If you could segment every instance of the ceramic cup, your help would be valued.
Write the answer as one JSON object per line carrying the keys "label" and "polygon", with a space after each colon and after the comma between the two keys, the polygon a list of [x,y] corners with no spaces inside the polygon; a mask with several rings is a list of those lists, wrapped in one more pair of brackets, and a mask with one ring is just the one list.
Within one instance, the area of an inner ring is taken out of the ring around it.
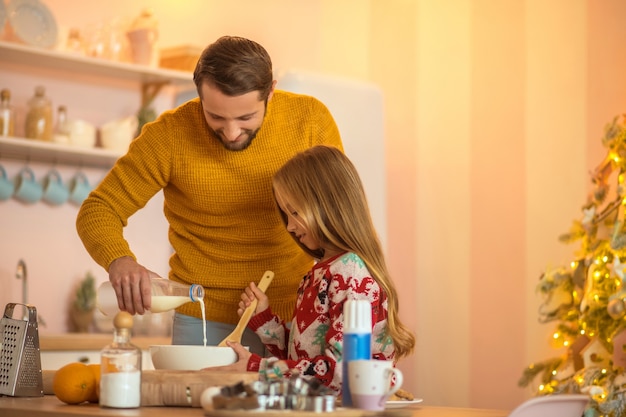
{"label": "ceramic cup", "polygon": [[80,206],[84,200],[88,196],[91,191],[91,187],[87,178],[85,174],[79,171],[74,176],[69,183],[69,200],[76,205]]}
{"label": "ceramic cup", "polygon": [[67,121],[67,129],[69,133],[68,140],[71,145],[83,148],[92,148],[96,145],[97,135],[96,127],[90,123],[79,119]]}
{"label": "ceramic cup", "polygon": [[69,197],[69,190],[63,183],[62,178],[58,171],[51,169],[42,181],[43,193],[42,199],[47,203],[53,205],[60,205],[66,203]]}
{"label": "ceramic cup", "polygon": [[0,165],[0,201],[4,201],[10,199],[14,192],[15,187],[13,181],[8,178],[4,167]]}
{"label": "ceramic cup", "polygon": [[127,151],[130,143],[133,139],[137,130],[138,124],[138,118],[135,116],[130,116],[125,118],[108,122],[101,126],[100,131],[101,144],[103,148],[116,151],[121,153]]}
{"label": "ceramic cup", "polygon": [[40,200],[43,194],[42,186],[36,180],[34,172],[28,167],[23,167],[18,173],[14,182],[15,186],[14,195],[13,193],[14,198],[23,203],[30,204],[34,203]]}
{"label": "ceramic cup", "polygon": [[403,382],[403,376],[401,371],[393,366],[393,361],[373,360],[354,360],[348,362],[348,373],[351,397],[354,407],[361,409],[379,411],[385,409],[385,404],[388,398],[400,388]]}

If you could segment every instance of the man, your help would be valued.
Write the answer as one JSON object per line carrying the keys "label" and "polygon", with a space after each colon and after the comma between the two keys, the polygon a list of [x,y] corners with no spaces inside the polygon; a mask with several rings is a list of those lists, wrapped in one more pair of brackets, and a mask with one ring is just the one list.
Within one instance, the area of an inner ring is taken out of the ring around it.
{"label": "man", "polygon": [[[196,283],[204,285],[207,320],[207,344],[216,344],[229,334],[238,320],[237,308],[242,291],[252,281],[258,281],[266,270],[272,270],[276,276],[267,292],[273,311],[287,319],[292,316],[298,283],[311,267],[313,260],[300,249],[284,229],[272,198],[271,175],[297,152],[318,144],[326,144],[343,149],[337,126],[328,109],[315,98],[276,90],[270,57],[262,46],[248,39],[226,36],[219,39],[204,50],[193,74],[199,97],[163,114],[146,126],[100,184],[83,203],[77,217],[77,230],[87,250],[96,262],[107,270],[121,310],[141,314],[150,308],[150,277],[156,275],[137,261],[123,235],[128,218],[144,206],[158,191],[163,190],[165,215],[169,225],[169,239],[174,251],[170,261],[169,279],[188,284]],[[200,303],[187,303],[177,309],[174,319],[172,344],[203,344]],[[262,351],[263,347],[254,334],[249,331],[241,342],[253,351]]]}

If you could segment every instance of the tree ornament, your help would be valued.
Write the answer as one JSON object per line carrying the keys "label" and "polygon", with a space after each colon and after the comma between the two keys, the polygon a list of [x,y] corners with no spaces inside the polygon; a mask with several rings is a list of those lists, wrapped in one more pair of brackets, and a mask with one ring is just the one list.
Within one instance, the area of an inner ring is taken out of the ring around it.
{"label": "tree ornament", "polygon": [[614,298],[610,299],[608,303],[607,308],[608,313],[613,319],[618,320],[626,315],[626,306],[623,299],[618,297],[619,298]]}

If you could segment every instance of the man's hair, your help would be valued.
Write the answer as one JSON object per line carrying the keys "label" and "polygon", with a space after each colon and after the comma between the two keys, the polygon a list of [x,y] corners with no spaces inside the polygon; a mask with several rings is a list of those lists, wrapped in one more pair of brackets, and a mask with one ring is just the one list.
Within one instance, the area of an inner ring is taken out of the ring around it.
{"label": "man's hair", "polygon": [[259,100],[266,101],[271,90],[273,79],[272,65],[270,57],[266,50],[258,43],[241,37],[229,36],[223,36],[203,50],[195,69],[193,78],[200,98],[202,85],[207,82],[213,85],[226,95],[231,96],[237,96],[254,91],[259,91]]}

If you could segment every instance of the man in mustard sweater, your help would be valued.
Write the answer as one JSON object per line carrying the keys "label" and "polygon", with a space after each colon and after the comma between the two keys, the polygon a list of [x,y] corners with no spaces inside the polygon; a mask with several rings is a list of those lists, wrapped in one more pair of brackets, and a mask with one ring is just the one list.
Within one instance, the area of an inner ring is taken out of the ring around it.
{"label": "man in mustard sweater", "polygon": [[[199,97],[161,114],[154,122],[147,124],[99,185],[82,204],[77,219],[77,231],[86,249],[96,262],[107,270],[121,309],[141,315],[150,308],[150,277],[156,275],[138,262],[123,235],[127,220],[162,189],[164,196],[164,213],[169,224],[169,239],[174,251],[170,261],[169,279],[188,284],[196,283],[204,285],[207,322],[207,344],[215,345],[231,332],[238,320],[237,307],[243,289],[252,281],[257,282],[266,270],[274,271],[275,277],[267,292],[272,310],[288,321],[292,316],[298,283],[311,267],[313,259],[299,248],[283,227],[272,196],[271,175],[295,154],[316,144],[327,144],[343,149],[338,129],[332,116],[324,104],[312,97],[275,90],[271,60],[265,49],[255,42],[243,38],[224,36],[203,50],[193,75]],[[177,309],[174,319],[172,344],[203,344],[203,330],[199,303],[187,303]],[[241,343],[260,353],[263,347],[253,333],[248,332]]]}

